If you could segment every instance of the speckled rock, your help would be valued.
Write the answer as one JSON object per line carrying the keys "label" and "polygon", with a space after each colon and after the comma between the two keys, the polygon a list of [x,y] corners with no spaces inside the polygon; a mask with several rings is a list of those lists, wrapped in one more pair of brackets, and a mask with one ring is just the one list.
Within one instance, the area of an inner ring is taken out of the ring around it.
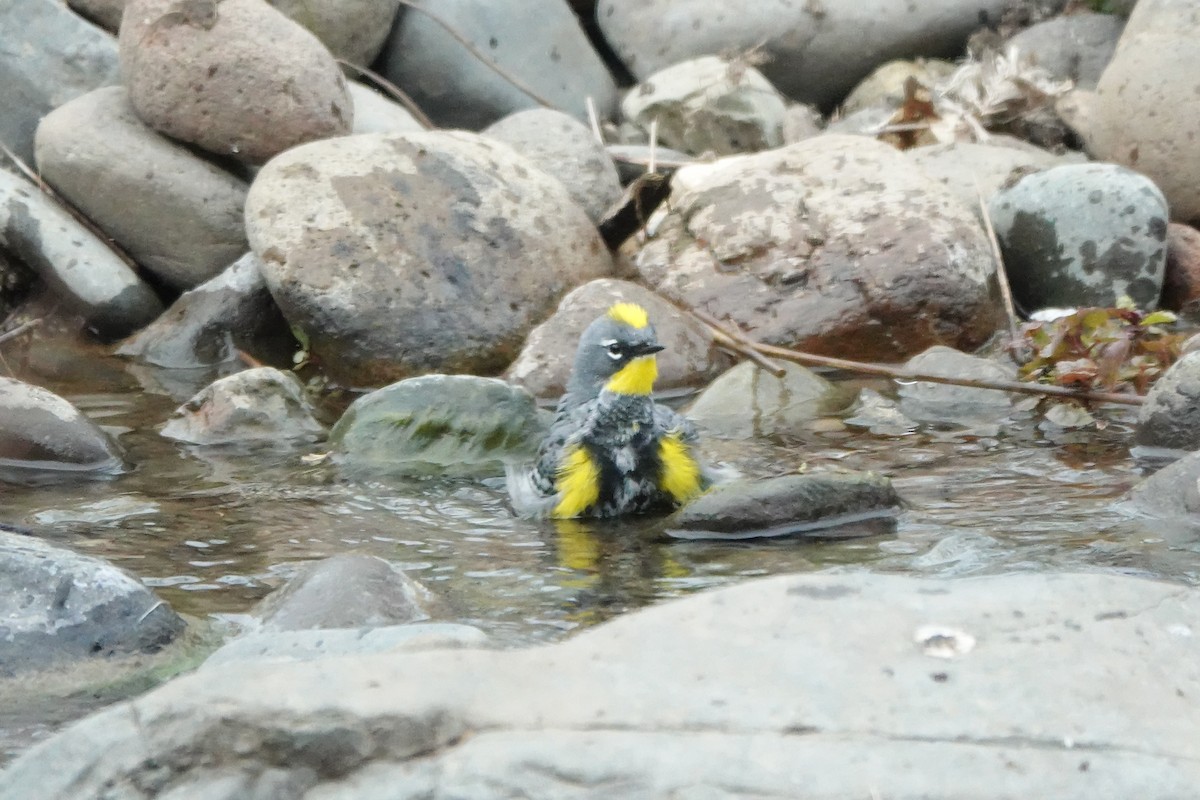
{"label": "speckled rock", "polygon": [[1193,227],[1176,223],[1169,223],[1167,231],[1167,257],[1161,303],[1166,308],[1177,311],[1184,311],[1193,314],[1200,310],[1200,231]]}
{"label": "speckled rock", "polygon": [[1002,316],[988,285],[994,268],[986,236],[973,214],[945,189],[908,162],[905,156],[887,145],[860,137],[824,135],[779,149],[684,167],[675,174],[670,208],[657,211],[650,225],[655,235],[636,256],[636,267],[646,283],[665,297],[738,324],[755,339],[809,351],[885,360],[904,358],[937,343],[972,349],[990,336]]}
{"label": "speckled rock", "polygon": [[65,399],[45,389],[7,377],[0,377],[0,470],[25,472],[36,471],[50,472],[63,471],[108,474],[119,472],[124,466],[122,452],[118,444]]}
{"label": "speckled rock", "polygon": [[621,186],[616,168],[603,147],[594,137],[590,129],[580,121],[565,113],[548,109],[529,109],[508,115],[482,131],[484,135],[507,144],[561,182],[578,205],[584,209],[592,221],[599,221],[605,213],[621,196]]}
{"label": "speckled rock", "polygon": [[69,308],[81,314],[95,331],[106,337],[118,337],[128,334],[153,320],[162,310],[161,301],[145,282],[103,242],[26,180],[0,168],[0,247],[30,267],[55,290]]}
{"label": "speckled rock", "polygon": [[929,60],[919,59],[914,61],[904,60],[891,61],[878,67],[855,87],[841,105],[841,114],[846,115],[872,107],[898,108],[904,100],[906,83],[909,78],[914,78],[925,87],[931,89],[940,81],[955,71],[956,67],[952,62],[935,59]]}
{"label": "speckled rock", "polygon": [[354,108],[353,134],[370,133],[401,133],[423,131],[423,127],[407,109],[376,91],[355,81],[348,81],[349,92]]}
{"label": "speckled rock", "polygon": [[354,111],[343,74],[327,49],[312,34],[261,0],[129,0],[119,38],[122,74],[135,110],[146,123],[162,132],[215,153],[251,163],[262,163],[279,152],[305,142],[350,133]]}
{"label": "speckled rock", "polygon": [[1006,48],[1015,49],[1022,60],[1030,62],[1045,70],[1055,78],[1072,80],[1079,88],[1093,89],[1112,57],[1125,24],[1122,18],[1112,15],[1085,12],[1059,16],[1036,24],[1016,34],[1006,44]]}
{"label": "speckled rock", "polygon": [[135,114],[122,87],[105,87],[71,101],[47,115],[39,126],[36,143],[37,164],[43,178],[110,236],[141,265],[175,289],[189,289],[221,272],[247,249],[243,223],[246,183],[147,127]]}
{"label": "speckled rock", "polygon": [[[29,165],[33,163],[34,136],[39,120],[52,109],[71,99],[101,86],[119,83],[120,77],[116,43],[113,37],[82,19],[57,0],[0,0],[0,97],[0,140]],[[0,158],[0,163],[7,164],[7,158]]]}
{"label": "speckled rock", "polygon": [[268,0],[273,6],[314,34],[334,56],[357,66],[370,66],[378,55],[389,34],[399,6],[398,0]]}
{"label": "speckled rock", "polygon": [[784,377],[776,377],[752,362],[744,361],[721,375],[697,397],[686,413],[706,434],[727,438],[744,439],[755,437],[795,436],[803,433],[814,419],[841,411],[852,401],[852,395],[802,366],[787,362],[778,362],[785,371]]}
{"label": "speckled rock", "polygon": [[675,64],[651,74],[626,94],[621,106],[623,116],[647,132],[656,120],[658,140],[667,146],[696,155],[711,152],[722,155],[756,151],[780,146],[783,142],[783,124],[786,107],[785,100],[756,68],[709,55]]}
{"label": "speckled rock", "polygon": [[313,408],[304,394],[303,386],[294,374],[269,367],[260,367],[242,371],[215,381],[175,411],[161,430],[162,436],[187,443],[205,445],[255,443],[284,443],[296,441],[311,441],[324,434],[324,427],[315,419]]}
{"label": "speckled rock", "polygon": [[[427,8],[492,61],[555,107],[585,121],[587,97],[592,97],[601,118],[609,117],[616,103],[617,88],[609,72],[566,2],[525,3],[490,0],[418,0],[419,7]],[[477,130],[513,112],[542,105],[509,80],[486,66],[426,13],[404,7],[380,58],[380,69],[387,78],[409,91],[420,107],[440,126]]]}
{"label": "speckled rock", "polygon": [[368,135],[331,140],[296,148],[272,161],[259,174],[247,198],[247,230],[252,248],[261,257],[268,286],[288,320],[307,334],[311,351],[334,378],[352,386],[377,386],[420,371],[498,372],[511,362],[532,326],[546,317],[569,288],[612,271],[612,261],[590,220],[558,182],[504,144],[466,132],[425,132],[392,136]]}
{"label": "speckled rock", "polygon": [[1038,148],[1016,148],[1004,144],[955,142],[914,148],[904,152],[921,170],[951,190],[967,208],[981,217],[980,197],[985,205],[1003,185],[1021,174],[1034,172],[1083,159],[1079,156],[1054,154]]}
{"label": "speckled rock", "polygon": [[1031,174],[993,195],[988,209],[1004,254],[1005,266],[1016,302],[1027,312],[1047,307],[1114,306],[1122,295],[1129,295],[1142,309],[1156,307],[1162,285],[1166,254],[1167,205],[1160,191],[1147,177],[1113,164],[1072,164]]}
{"label": "speckled rock", "polygon": [[681,165],[695,160],[689,155],[666,147],[656,146],[624,144],[620,145],[607,145],[606,150],[616,165],[622,185],[627,185],[646,173],[653,162],[657,171],[663,171],[663,164]]}
{"label": "speckled rock", "polygon": [[1187,354],[1172,366],[1152,387],[1139,411],[1135,442],[1140,446],[1182,451],[1200,450],[1200,351]]}
{"label": "speckled rock", "polygon": [[596,18],[605,37],[632,73],[640,80],[665,67],[687,59],[722,52],[762,49],[768,58],[761,68],[768,80],[792,99],[828,107],[840,102],[852,87],[879,65],[893,59],[911,57],[959,57],[967,37],[979,27],[983,18],[998,20],[1009,4],[1006,0],[926,0],[920,3],[897,3],[892,0],[793,3],[785,0],[734,6],[720,0],[600,0]]}
{"label": "speckled rock", "polygon": [[593,320],[616,302],[633,302],[646,308],[659,340],[667,348],[656,357],[659,371],[655,387],[659,390],[701,384],[713,378],[729,365],[729,359],[716,348],[711,338],[700,324],[654,293],[635,283],[612,279],[599,279],[583,285],[565,296],[553,316],[531,331],[520,354],[503,375],[507,380],[523,387],[538,397],[555,397],[563,394],[573,364],[580,335]]}
{"label": "speckled rock", "polygon": [[1072,100],[1086,108],[1076,109],[1072,123],[1081,134],[1090,152],[1098,159],[1123,164],[1142,173],[1154,181],[1166,197],[1174,220],[1184,222],[1200,222],[1200,153],[1195,144],[1200,125],[1200,104],[1197,100],[1195,75],[1200,74],[1200,7],[1192,0],[1139,0],[1113,57],[1098,83],[1095,94],[1079,93]]}

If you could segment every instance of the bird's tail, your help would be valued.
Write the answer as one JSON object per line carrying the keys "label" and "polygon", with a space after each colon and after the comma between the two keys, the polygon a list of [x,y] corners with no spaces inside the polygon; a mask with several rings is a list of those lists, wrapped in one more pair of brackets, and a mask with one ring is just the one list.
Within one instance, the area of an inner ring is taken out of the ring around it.
{"label": "bird's tail", "polygon": [[544,494],[534,482],[534,465],[527,463],[507,463],[506,468],[506,486],[513,509],[517,515],[524,517],[542,518],[548,516],[556,501],[556,496]]}

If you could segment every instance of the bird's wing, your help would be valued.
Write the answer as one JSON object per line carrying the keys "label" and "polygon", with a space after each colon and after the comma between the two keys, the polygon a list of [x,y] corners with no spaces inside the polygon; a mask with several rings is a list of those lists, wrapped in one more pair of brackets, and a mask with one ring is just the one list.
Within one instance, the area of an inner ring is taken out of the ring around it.
{"label": "bird's wing", "polygon": [[564,457],[582,437],[592,418],[594,402],[568,406],[560,402],[557,414],[547,436],[540,445],[537,460],[534,464],[509,465],[506,469],[506,485],[514,508],[520,515],[541,517],[548,516],[562,499],[557,486]]}

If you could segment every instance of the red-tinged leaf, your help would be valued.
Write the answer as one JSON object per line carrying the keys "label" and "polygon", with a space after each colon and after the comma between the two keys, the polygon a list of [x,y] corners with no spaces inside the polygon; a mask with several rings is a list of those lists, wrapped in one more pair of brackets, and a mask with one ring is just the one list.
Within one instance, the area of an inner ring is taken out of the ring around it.
{"label": "red-tinged leaf", "polygon": [[1096,363],[1098,368],[1096,379],[1097,384],[1107,389],[1114,389],[1120,379],[1121,365],[1128,358],[1133,346],[1132,342],[1127,339],[1120,339],[1109,343],[1100,348],[1100,353]]}
{"label": "red-tinged leaf", "polygon": [[1097,364],[1088,358],[1069,361],[1062,361],[1055,365],[1054,372],[1055,382],[1063,386],[1076,385],[1081,385],[1085,387],[1090,387],[1097,376],[1098,370]]}

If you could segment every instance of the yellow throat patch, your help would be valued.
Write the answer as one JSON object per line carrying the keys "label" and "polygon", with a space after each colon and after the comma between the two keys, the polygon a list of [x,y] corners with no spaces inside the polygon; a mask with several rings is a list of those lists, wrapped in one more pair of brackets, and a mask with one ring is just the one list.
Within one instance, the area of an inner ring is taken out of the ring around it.
{"label": "yellow throat patch", "polygon": [[585,447],[576,444],[564,453],[557,469],[556,486],[560,499],[550,515],[555,518],[568,519],[580,516],[598,500],[600,491],[600,470]]}
{"label": "yellow throat patch", "polygon": [[651,354],[635,358],[613,375],[604,385],[604,389],[621,395],[648,395],[652,393],[654,383],[657,377],[657,365],[655,355]]}
{"label": "yellow throat patch", "polygon": [[683,504],[701,493],[701,478],[699,464],[690,452],[690,448],[681,439],[678,433],[670,433],[663,437],[659,444],[659,455],[662,466],[662,474],[660,480],[660,488],[674,499],[677,503]]}
{"label": "yellow throat patch", "polygon": [[616,303],[608,309],[607,314],[614,321],[628,325],[635,329],[645,329],[649,324],[648,315],[644,308],[636,304],[630,303]]}

